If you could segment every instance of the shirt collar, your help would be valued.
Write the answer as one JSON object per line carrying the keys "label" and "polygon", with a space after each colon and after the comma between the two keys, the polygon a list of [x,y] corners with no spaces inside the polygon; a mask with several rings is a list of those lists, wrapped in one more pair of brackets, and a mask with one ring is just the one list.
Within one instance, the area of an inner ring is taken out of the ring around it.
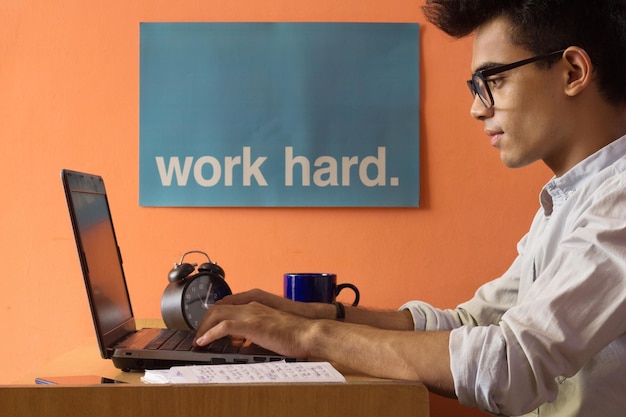
{"label": "shirt collar", "polygon": [[546,216],[550,216],[554,209],[562,205],[573,192],[588,178],[593,174],[599,172],[615,163],[618,160],[626,155],[626,136],[622,136],[580,162],[560,177],[553,177],[543,188],[540,195],[540,203]]}

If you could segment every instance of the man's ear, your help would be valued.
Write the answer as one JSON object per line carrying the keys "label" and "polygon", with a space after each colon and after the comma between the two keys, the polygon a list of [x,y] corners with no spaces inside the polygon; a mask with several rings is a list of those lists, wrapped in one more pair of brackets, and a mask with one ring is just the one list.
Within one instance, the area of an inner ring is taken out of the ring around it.
{"label": "man's ear", "polygon": [[568,47],[564,53],[564,59],[566,67],[566,80],[565,93],[569,96],[576,96],[586,88],[591,82],[593,78],[593,65],[589,56],[585,50],[579,47]]}

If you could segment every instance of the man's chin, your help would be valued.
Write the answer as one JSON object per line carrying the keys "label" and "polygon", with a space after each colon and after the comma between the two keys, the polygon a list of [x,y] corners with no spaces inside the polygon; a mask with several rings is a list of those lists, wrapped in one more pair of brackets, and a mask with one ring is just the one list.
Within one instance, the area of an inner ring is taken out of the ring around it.
{"label": "man's chin", "polygon": [[512,169],[525,167],[529,165],[534,161],[521,160],[519,159],[513,158],[502,151],[500,151],[500,155],[501,161],[507,168],[512,168]]}

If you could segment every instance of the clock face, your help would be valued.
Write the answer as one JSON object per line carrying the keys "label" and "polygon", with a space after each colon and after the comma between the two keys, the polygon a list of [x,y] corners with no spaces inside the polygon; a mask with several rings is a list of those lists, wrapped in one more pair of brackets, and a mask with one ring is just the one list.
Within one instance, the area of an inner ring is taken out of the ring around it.
{"label": "clock face", "polygon": [[183,305],[185,320],[193,329],[197,329],[206,311],[218,300],[226,296],[231,294],[230,289],[223,280],[207,275],[201,275],[190,281],[184,290],[183,299]]}

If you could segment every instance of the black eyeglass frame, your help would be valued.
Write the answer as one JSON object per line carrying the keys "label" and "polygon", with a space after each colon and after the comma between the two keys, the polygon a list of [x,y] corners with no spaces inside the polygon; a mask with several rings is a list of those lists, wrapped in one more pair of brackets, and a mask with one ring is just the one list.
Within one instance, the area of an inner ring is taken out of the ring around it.
{"label": "black eyeglass frame", "polygon": [[[490,68],[478,71],[472,74],[472,78],[467,80],[467,84],[473,97],[478,95],[481,101],[486,108],[489,109],[493,107],[495,103],[491,91],[489,87],[487,78],[494,75],[520,67],[540,60],[549,58],[564,53],[567,48],[549,53],[536,56],[519,61]],[[481,88],[479,83],[482,83],[487,94],[484,97],[484,93]]]}

